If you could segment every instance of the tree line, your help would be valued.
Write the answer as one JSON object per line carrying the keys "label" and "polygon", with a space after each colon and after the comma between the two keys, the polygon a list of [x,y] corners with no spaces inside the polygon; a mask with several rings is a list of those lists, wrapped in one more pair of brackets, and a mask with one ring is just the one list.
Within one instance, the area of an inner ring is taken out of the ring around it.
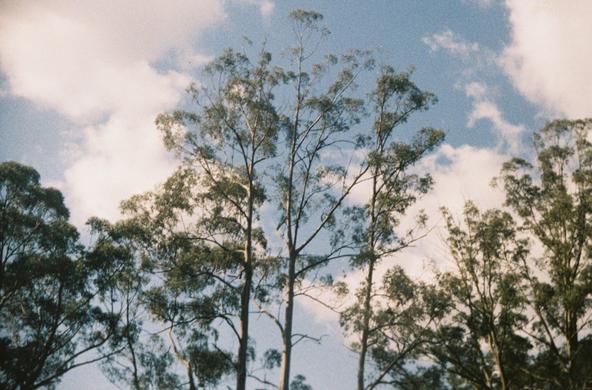
{"label": "tree line", "polygon": [[[204,68],[204,84],[191,86],[192,108],[159,115],[156,121],[166,147],[176,155],[180,164],[173,174],[155,190],[122,201],[123,219],[114,223],[96,218],[89,219],[90,243],[82,245],[78,230],[68,222],[69,214],[60,191],[42,186],[37,170],[11,161],[0,165],[0,387],[8,389],[55,388],[65,373],[86,364],[99,364],[109,381],[131,389],[195,389],[234,385],[239,390],[249,387],[309,390],[304,373],[292,373],[293,349],[305,341],[321,341],[295,328],[294,310],[298,300],[313,299],[330,306],[311,291],[321,288],[352,299],[350,307],[339,308],[340,324],[358,358],[355,389],[585,389],[592,386],[592,262],[591,258],[592,168],[591,120],[555,120],[533,135],[533,159],[515,158],[505,163],[494,183],[506,193],[504,206],[485,211],[468,201],[461,217],[443,208],[441,216],[417,215],[415,225],[403,231],[399,223],[413,205],[434,186],[430,174],[419,172],[416,164],[444,141],[444,131],[429,127],[410,134],[407,121],[436,104],[436,96],[413,83],[412,72],[399,72],[389,65],[378,66],[370,52],[357,50],[338,55],[321,53],[318,46],[328,33],[318,12],[296,10],[290,14],[295,43],[278,62],[265,48],[253,55],[229,49]],[[388,265],[400,252],[427,235],[428,216],[445,220],[452,269],[436,273],[431,283],[412,280],[400,266]],[[282,343],[264,351],[257,350],[251,331],[255,316],[266,316]],[[328,264],[341,264],[364,275],[359,286],[334,281]],[[354,191],[364,192],[364,201],[353,199]],[[377,272],[381,264],[389,269],[383,277]]]}

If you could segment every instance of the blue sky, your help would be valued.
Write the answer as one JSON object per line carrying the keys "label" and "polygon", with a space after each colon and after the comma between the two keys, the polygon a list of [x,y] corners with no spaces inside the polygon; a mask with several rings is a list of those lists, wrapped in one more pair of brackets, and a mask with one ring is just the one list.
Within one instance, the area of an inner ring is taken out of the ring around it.
{"label": "blue sky", "polygon": [[[227,47],[242,47],[245,35],[256,43],[266,40],[268,48],[276,53],[290,43],[291,31],[287,26],[287,15],[293,7],[319,10],[332,32],[324,47],[328,51],[341,52],[351,48],[377,48],[379,60],[402,70],[415,66],[414,79],[420,87],[433,91],[439,98],[439,104],[409,123],[408,131],[420,126],[440,127],[447,131],[447,142],[417,168],[430,171],[436,180],[435,189],[416,206],[435,216],[441,204],[458,214],[465,200],[472,199],[481,207],[499,206],[502,196],[488,184],[510,154],[529,154],[530,134],[553,117],[592,117],[592,23],[592,2],[584,0],[562,1],[541,0],[359,1],[188,0],[165,1],[137,0],[103,2],[52,0],[41,2],[0,2],[0,161],[14,160],[35,166],[45,183],[63,190],[74,221],[80,228],[91,214],[117,220],[119,202],[133,194],[152,189],[170,173],[176,162],[164,150],[153,124],[154,116],[183,104],[188,83],[200,80],[199,66]],[[299,326],[326,335],[321,346],[310,345],[296,350],[295,371],[305,374],[315,389],[347,389],[355,377],[353,356],[346,351],[333,315],[311,302],[299,303]],[[446,252],[438,227],[427,239],[395,259],[417,278],[428,278],[431,265],[446,266]],[[109,388],[94,367],[67,376],[59,389]],[[351,284],[360,278],[354,271],[346,276]],[[261,323],[258,335],[265,334],[266,325]],[[363,189],[353,195],[364,199]]]}

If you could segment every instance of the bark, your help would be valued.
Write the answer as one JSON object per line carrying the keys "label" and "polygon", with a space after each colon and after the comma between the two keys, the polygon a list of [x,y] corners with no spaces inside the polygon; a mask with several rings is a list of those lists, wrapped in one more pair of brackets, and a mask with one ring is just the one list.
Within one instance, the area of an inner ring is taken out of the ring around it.
{"label": "bark", "polygon": [[286,291],[286,307],[284,315],[283,343],[283,347],[280,371],[280,377],[279,390],[289,390],[290,382],[290,374],[293,324],[294,295],[295,273],[297,254],[295,248],[297,230],[293,236],[292,217],[295,160],[297,153],[297,138],[299,122],[301,97],[301,83],[302,53],[299,58],[299,77],[297,87],[297,102],[295,110],[295,117],[293,131],[290,148],[290,157],[288,163],[288,192],[285,206],[286,212],[287,237],[286,242],[289,251],[288,262],[288,277]]}
{"label": "bark", "polygon": [[371,305],[373,276],[374,268],[374,261],[371,261],[368,267],[368,272],[366,280],[366,288],[364,300],[363,325],[360,345],[360,351],[358,359],[357,388],[357,390],[364,390],[365,386],[365,365],[368,346],[368,341],[370,330]]}
{"label": "bark", "polygon": [[290,382],[290,368],[291,362],[292,340],[293,319],[294,301],[295,268],[296,258],[296,253],[291,253],[289,257],[288,282],[286,294],[286,304],[284,324],[283,344],[283,348],[281,364],[280,382],[279,387],[280,390],[288,390]]}
{"label": "bark", "polygon": [[[375,252],[376,239],[375,228],[377,221],[376,210],[377,206],[378,188],[378,177],[379,167],[375,167],[372,171],[372,196],[370,206],[370,224],[368,230],[368,246],[371,250],[368,266],[368,272],[366,280],[366,287],[363,310],[363,322],[360,351],[358,359],[357,390],[364,390],[365,386],[365,366],[368,347],[368,341],[370,330],[371,306],[372,294],[373,276],[374,268],[376,263]],[[384,140],[379,137],[378,151],[382,153],[384,149]]]}
{"label": "bark", "polygon": [[253,190],[253,168],[251,165],[249,174],[248,205],[245,250],[244,281],[241,293],[240,333],[237,369],[237,381],[236,390],[246,390],[248,346],[250,303],[251,295],[253,272],[253,255],[252,236],[254,207]]}

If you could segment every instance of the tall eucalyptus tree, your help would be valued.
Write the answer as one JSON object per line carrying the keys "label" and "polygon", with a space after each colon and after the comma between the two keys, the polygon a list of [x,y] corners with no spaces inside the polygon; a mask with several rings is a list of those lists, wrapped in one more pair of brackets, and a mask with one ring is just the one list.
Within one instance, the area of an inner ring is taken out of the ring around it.
{"label": "tall eucalyptus tree", "polygon": [[528,298],[535,315],[526,331],[539,352],[531,374],[540,379],[542,386],[584,388],[592,383],[592,259],[591,255],[592,241],[592,146],[591,140],[592,119],[579,120],[558,120],[550,122],[534,136],[535,158],[533,164],[522,158],[515,158],[505,164],[499,181],[504,187],[506,194],[506,204],[517,214],[521,229],[531,235],[535,243],[542,247],[544,253],[523,262],[519,275],[529,284]]}
{"label": "tall eucalyptus tree", "polygon": [[121,346],[115,343],[112,351],[104,355],[100,349],[119,336],[121,313],[106,302],[113,277],[119,270],[119,264],[90,257],[80,243],[78,230],[68,222],[69,214],[62,195],[57,189],[41,186],[38,171],[15,162],[0,163],[0,388],[12,389],[54,388],[64,374],[78,367],[99,361],[120,350]]}
{"label": "tall eucalyptus tree", "polygon": [[238,327],[227,321],[237,336],[239,344],[236,363],[237,381],[236,389],[243,390],[246,385],[249,348],[249,325],[254,273],[261,262],[265,261],[265,239],[257,222],[259,210],[266,198],[266,188],[261,184],[259,167],[276,154],[276,142],[280,124],[273,102],[273,89],[282,78],[270,65],[271,54],[262,50],[254,64],[245,54],[228,50],[205,68],[205,72],[212,84],[192,88],[191,92],[199,108],[198,113],[180,111],[159,116],[156,123],[163,133],[166,146],[175,151],[181,157],[183,162],[174,185],[184,189],[171,200],[180,202],[180,210],[194,215],[197,222],[192,225],[191,237],[211,253],[212,258],[219,257],[210,276],[215,277],[229,288],[228,293],[238,292]]}
{"label": "tall eucalyptus tree", "polygon": [[[358,294],[358,301],[342,314],[342,323],[349,331],[360,335],[357,344],[358,355],[357,390],[367,389],[375,380],[367,380],[366,370],[368,349],[381,344],[379,339],[385,335],[384,330],[388,326],[384,316],[378,315],[380,303],[376,299],[378,295],[385,296],[385,291],[375,282],[375,271],[378,264],[418,239],[416,228],[402,233],[396,231],[401,218],[420,196],[430,189],[432,182],[430,174],[421,175],[410,172],[415,164],[443,141],[444,135],[442,131],[429,128],[420,129],[410,142],[404,142],[396,130],[406,122],[412,114],[427,109],[437,100],[432,93],[420,90],[411,80],[409,73],[398,73],[391,67],[386,66],[382,71],[370,96],[370,107],[374,117],[373,130],[364,138],[364,145],[368,151],[369,200],[361,207],[353,207],[350,212],[354,226],[352,241],[359,251],[352,259],[353,267],[363,269],[366,276]],[[402,309],[400,314],[416,311],[418,323],[425,313],[421,314],[415,309]],[[421,216],[418,228],[426,223]],[[387,290],[397,288],[391,283]],[[408,280],[402,275],[400,281]]]}

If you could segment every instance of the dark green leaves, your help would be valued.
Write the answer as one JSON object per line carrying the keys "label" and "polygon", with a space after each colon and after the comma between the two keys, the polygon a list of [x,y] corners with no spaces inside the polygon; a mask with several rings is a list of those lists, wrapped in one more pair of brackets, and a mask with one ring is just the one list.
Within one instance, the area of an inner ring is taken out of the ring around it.
{"label": "dark green leaves", "polygon": [[118,330],[118,312],[103,304],[114,279],[115,265],[87,255],[78,241],[78,231],[66,221],[69,215],[60,192],[54,189],[42,187],[39,182],[39,175],[34,169],[12,162],[0,163],[0,385],[7,389],[48,387],[53,388],[63,374],[75,367],[86,363],[93,351],[101,357],[100,347],[115,337]]}

